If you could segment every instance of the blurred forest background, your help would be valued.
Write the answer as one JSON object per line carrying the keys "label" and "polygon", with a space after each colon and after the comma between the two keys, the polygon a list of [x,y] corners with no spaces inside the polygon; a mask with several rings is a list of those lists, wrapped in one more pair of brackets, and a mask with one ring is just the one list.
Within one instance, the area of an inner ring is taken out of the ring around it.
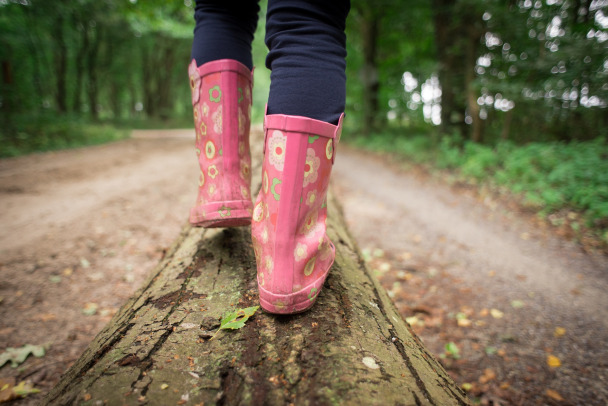
{"label": "blurred forest background", "polygon": [[[453,171],[468,183],[490,185],[494,190],[518,196],[521,202],[558,227],[565,226],[580,238],[589,231],[603,243],[608,242],[608,0],[353,0],[348,25],[347,140],[363,148],[395,153],[417,164]],[[192,119],[187,74],[193,24],[193,1],[135,0],[0,0],[0,153],[2,157],[109,141],[127,136],[130,128],[190,127]],[[269,84],[269,72],[264,67],[265,47],[263,42],[265,1],[254,46],[256,70],[253,120],[261,122]]]}

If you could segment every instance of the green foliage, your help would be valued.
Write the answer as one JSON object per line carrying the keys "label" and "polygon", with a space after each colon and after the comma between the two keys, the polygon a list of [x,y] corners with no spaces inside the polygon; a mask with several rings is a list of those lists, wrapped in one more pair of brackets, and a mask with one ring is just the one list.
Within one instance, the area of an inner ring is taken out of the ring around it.
{"label": "green foliage", "polygon": [[109,124],[92,124],[79,118],[42,116],[36,117],[24,116],[17,119],[17,130],[9,132],[0,129],[0,157],[12,157],[31,153],[93,145],[119,140],[128,137],[129,131],[125,129],[119,129]]}
{"label": "green foliage", "polygon": [[0,80],[0,127],[5,136],[26,132],[21,126],[25,121],[20,118],[28,114],[34,121],[41,115],[98,120],[125,120],[142,116],[165,119],[182,116],[192,116],[187,73],[193,24],[191,5],[153,0],[144,2],[108,0],[101,2],[91,0],[46,2],[41,0],[0,2],[0,61],[3,65]]}
{"label": "green foliage", "polygon": [[460,359],[460,353],[459,349],[455,343],[454,342],[450,342],[445,344],[444,348],[446,353],[442,354],[445,358],[446,355],[451,357],[454,359]]}
{"label": "green foliage", "polygon": [[371,137],[356,137],[351,141],[357,145],[368,149],[395,153],[414,163],[427,164],[439,169],[455,170],[460,177],[467,181],[492,185],[498,189],[504,189],[521,196],[524,204],[536,210],[543,216],[565,209],[575,210],[582,213],[587,225],[599,231],[608,229],[608,144],[604,138],[569,143],[559,142],[529,143],[521,146],[509,141],[500,141],[493,147],[467,141],[463,142],[457,137],[445,137],[436,142],[428,135],[398,135],[394,132],[384,132]]}
{"label": "green foliage", "polygon": [[29,355],[32,355],[36,357],[44,357],[47,348],[43,345],[35,345],[27,344],[19,348],[14,348],[10,347],[5,350],[0,356],[0,368],[8,362],[10,362],[12,368],[15,368],[21,364],[26,360]]}
{"label": "green foliage", "polygon": [[[347,24],[348,48],[348,67],[347,108],[350,120],[362,131],[378,130],[388,123],[405,127],[424,123],[422,104],[428,109],[431,105],[423,100],[422,84],[431,77],[438,78],[441,89],[441,131],[443,136],[450,137],[454,134],[482,143],[493,144],[504,138],[520,143],[533,141],[582,140],[608,136],[607,106],[608,98],[606,51],[608,5],[601,2],[512,0],[452,0],[410,1],[406,8],[400,1],[386,0],[371,2],[353,0],[351,15]],[[403,72],[409,72],[418,84],[404,91]],[[369,35],[370,28],[377,27],[377,35]]]}

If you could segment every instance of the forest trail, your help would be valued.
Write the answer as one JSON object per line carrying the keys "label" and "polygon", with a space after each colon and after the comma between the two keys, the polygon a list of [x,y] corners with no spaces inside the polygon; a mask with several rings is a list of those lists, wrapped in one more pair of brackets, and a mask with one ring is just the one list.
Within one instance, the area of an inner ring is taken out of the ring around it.
{"label": "forest trail", "polygon": [[[450,350],[443,362],[459,383],[466,383],[473,395],[499,404],[606,404],[608,397],[606,366],[608,335],[608,258],[583,252],[576,244],[566,242],[535,226],[529,215],[510,212],[490,197],[481,198],[470,191],[455,189],[428,175],[402,169],[382,158],[340,146],[332,182],[334,192],[343,206],[347,222],[360,247],[371,253],[369,262],[400,310],[433,353],[440,355],[449,341],[458,348],[460,359]],[[0,378],[28,379],[46,393],[69,364],[74,361],[108,320],[143,281],[185,224],[196,191],[197,169],[190,130],[166,131],[135,131],[133,138],[107,145],[0,160],[0,225],[0,349],[28,344],[51,344],[44,358],[28,358],[21,371],[6,366],[0,370]],[[546,362],[558,358],[562,366],[552,368]],[[18,403],[35,404],[40,394]]]}

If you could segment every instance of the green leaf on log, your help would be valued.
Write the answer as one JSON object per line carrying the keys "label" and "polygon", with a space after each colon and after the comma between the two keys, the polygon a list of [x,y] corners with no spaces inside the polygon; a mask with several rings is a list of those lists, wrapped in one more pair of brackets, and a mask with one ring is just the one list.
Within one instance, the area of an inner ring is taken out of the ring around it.
{"label": "green leaf on log", "polygon": [[254,306],[249,308],[241,309],[237,309],[233,312],[229,312],[224,315],[220,322],[220,326],[217,331],[212,338],[213,339],[218,334],[220,330],[227,329],[239,329],[244,327],[245,323],[250,317],[254,315],[259,308],[259,306]]}

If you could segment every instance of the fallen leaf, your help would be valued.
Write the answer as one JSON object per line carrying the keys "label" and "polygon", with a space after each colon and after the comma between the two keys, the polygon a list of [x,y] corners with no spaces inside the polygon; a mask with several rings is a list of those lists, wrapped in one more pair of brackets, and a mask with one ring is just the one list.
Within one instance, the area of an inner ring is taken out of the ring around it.
{"label": "fallen leaf", "polygon": [[374,248],[373,255],[374,257],[379,258],[383,257],[385,253],[384,254],[384,250],[377,248],[375,250]]}
{"label": "fallen leaf", "polygon": [[90,263],[87,259],[83,258],[81,258],[80,263],[83,269],[84,268],[89,268],[91,264]]}
{"label": "fallen leaf", "polygon": [[565,399],[557,392],[551,389],[546,389],[545,394],[552,399],[558,401],[564,401]]}
{"label": "fallen leaf", "polygon": [[62,272],[63,275],[66,276],[71,276],[73,272],[73,269],[71,268],[65,268]]}
{"label": "fallen leaf", "polygon": [[91,316],[96,314],[98,308],[98,304],[94,303],[87,303],[82,310],[82,313],[86,315]]}
{"label": "fallen leaf", "polygon": [[28,344],[18,348],[14,348],[10,347],[5,350],[0,356],[0,368],[7,362],[11,361],[11,367],[15,368],[24,362],[29,355],[33,355],[37,357],[41,357],[45,355],[45,347],[41,345],[34,345]]}
{"label": "fallen leaf", "polygon": [[498,350],[495,347],[491,346],[486,346],[484,350],[487,355],[491,355],[495,354]]}
{"label": "fallen leaf", "polygon": [[566,332],[566,329],[562,327],[556,327],[554,333],[554,337],[558,338],[564,336]]}
{"label": "fallen leaf", "polygon": [[459,359],[460,358],[459,349],[454,342],[450,342],[446,344],[445,345],[445,353],[455,359]]}
{"label": "fallen leaf", "polygon": [[229,312],[224,315],[220,322],[220,326],[214,335],[211,339],[213,339],[221,330],[226,329],[239,329],[243,327],[248,319],[255,314],[255,312],[259,309],[259,305],[243,309],[237,309],[233,312]]}
{"label": "fallen leaf", "polygon": [[59,275],[52,275],[49,277],[49,281],[52,283],[60,283],[62,279],[63,278]]}
{"label": "fallen leaf", "polygon": [[361,252],[361,254],[365,262],[369,262],[372,258],[371,253],[369,248],[364,248]]}
{"label": "fallen leaf", "polygon": [[499,387],[501,387],[499,388],[505,390],[510,388],[510,384],[508,382],[505,382],[501,383]]}
{"label": "fallen leaf", "polygon": [[35,316],[32,317],[31,320],[45,322],[55,320],[57,319],[57,316],[53,313],[45,313],[43,314],[39,314]]}
{"label": "fallen leaf", "polygon": [[557,357],[553,355],[549,354],[547,357],[547,363],[550,367],[555,368],[560,367],[561,365],[561,360]]}
{"label": "fallen leaf", "polygon": [[496,379],[496,375],[494,371],[490,368],[486,368],[483,373],[483,375],[477,380],[482,384],[484,384],[488,382]]}
{"label": "fallen leaf", "polygon": [[164,390],[168,388],[169,386],[168,384],[164,383],[165,384],[161,384],[160,388],[162,389],[160,390]]}
{"label": "fallen leaf", "polygon": [[401,259],[405,261],[410,260],[412,258],[412,254],[409,252],[405,252],[400,255]]}
{"label": "fallen leaf", "polygon": [[87,393],[85,393],[83,397],[83,399],[85,402],[91,400],[92,397],[91,394]]}
{"label": "fallen leaf", "polygon": [[491,316],[496,319],[499,319],[503,317],[504,315],[505,314],[501,311],[497,309],[491,309],[490,312]]}
{"label": "fallen leaf", "polygon": [[470,383],[464,382],[461,386],[462,389],[468,392],[469,391],[473,388],[473,385]]}
{"label": "fallen leaf", "polygon": [[25,397],[31,394],[39,393],[41,391],[35,388],[34,388],[32,383],[31,382],[21,381],[19,384],[12,388],[12,390],[15,394],[16,395],[20,397]]}
{"label": "fallen leaf", "polygon": [[459,327],[469,327],[472,325],[472,321],[466,318],[460,318],[456,320]]}
{"label": "fallen leaf", "polygon": [[511,307],[518,309],[516,308],[521,308],[525,306],[525,303],[523,301],[519,300],[515,300],[511,301]]}
{"label": "fallen leaf", "polygon": [[391,267],[390,263],[386,262],[380,263],[379,270],[384,273],[390,270],[391,268]]}

